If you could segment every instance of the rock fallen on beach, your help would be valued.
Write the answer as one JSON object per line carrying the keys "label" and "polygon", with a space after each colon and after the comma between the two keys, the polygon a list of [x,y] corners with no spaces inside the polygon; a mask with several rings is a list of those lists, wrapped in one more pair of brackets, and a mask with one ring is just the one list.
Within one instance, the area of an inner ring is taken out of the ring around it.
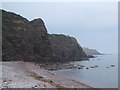
{"label": "rock fallen on beach", "polygon": [[89,69],[87,66],[86,69]]}
{"label": "rock fallen on beach", "polygon": [[81,67],[86,67],[83,65],[81,65]]}
{"label": "rock fallen on beach", "polygon": [[98,67],[96,64],[94,67]]}
{"label": "rock fallen on beach", "polygon": [[57,68],[49,68],[46,70],[57,70]]}
{"label": "rock fallen on beach", "polygon": [[98,67],[96,64],[95,66],[91,66],[90,68],[94,68]]}
{"label": "rock fallen on beach", "polygon": [[78,69],[82,69],[86,66],[82,65],[77,65],[79,66]]}
{"label": "rock fallen on beach", "polygon": [[78,67],[78,69],[83,69],[83,67]]}
{"label": "rock fallen on beach", "polygon": [[114,67],[116,65],[111,65],[111,67]]}
{"label": "rock fallen on beach", "polygon": [[92,66],[90,66],[90,68],[95,68]]}
{"label": "rock fallen on beach", "polygon": [[109,65],[111,66],[107,66],[106,68],[115,67],[115,65]]}
{"label": "rock fallen on beach", "polygon": [[46,87],[46,85],[43,86]]}
{"label": "rock fallen on beach", "polygon": [[37,85],[33,86],[36,88],[37,88]]}

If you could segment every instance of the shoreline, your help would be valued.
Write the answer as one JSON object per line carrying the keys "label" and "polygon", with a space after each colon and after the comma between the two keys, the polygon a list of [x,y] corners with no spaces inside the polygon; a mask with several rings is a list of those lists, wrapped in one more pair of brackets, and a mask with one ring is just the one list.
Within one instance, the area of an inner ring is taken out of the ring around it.
{"label": "shoreline", "polygon": [[82,83],[69,78],[58,75],[49,70],[41,69],[39,66],[35,65],[35,63],[19,61],[18,62],[13,61],[9,62],[2,62],[2,83],[1,88],[94,88]]}

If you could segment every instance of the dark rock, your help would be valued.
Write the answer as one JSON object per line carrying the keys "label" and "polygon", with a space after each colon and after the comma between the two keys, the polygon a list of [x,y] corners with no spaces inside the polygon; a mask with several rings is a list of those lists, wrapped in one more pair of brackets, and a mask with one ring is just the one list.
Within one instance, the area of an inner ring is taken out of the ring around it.
{"label": "dark rock", "polygon": [[81,65],[81,67],[86,67],[82,65]]}
{"label": "dark rock", "polygon": [[77,40],[73,37],[62,35],[61,34],[59,35],[56,34],[48,35],[47,30],[43,21],[41,18],[35,19],[31,21],[29,21],[21,16],[11,12],[7,12],[3,10],[2,11],[2,60],[5,61],[17,61],[15,60],[22,61],[26,61],[26,62],[30,61],[38,63],[38,62],[40,63],[45,62],[43,63],[58,62],[64,62],[78,60],[83,60],[88,59],[88,57],[83,51],[82,47],[78,44]]}
{"label": "dark rock", "polygon": [[83,50],[86,54],[90,56],[97,55],[103,55],[95,49],[91,49],[83,47]]}
{"label": "dark rock", "polygon": [[83,60],[87,58],[88,60],[88,57],[83,51],[82,47],[78,44],[77,40],[73,37],[68,36],[60,34],[52,34],[48,36],[50,37],[49,38],[52,48],[52,49],[56,57],[60,58],[60,60],[69,61]]}
{"label": "dark rock", "polygon": [[53,83],[53,81],[51,80],[48,82]]}
{"label": "dark rock", "polygon": [[87,66],[86,69],[89,69]]}
{"label": "dark rock", "polygon": [[94,67],[98,67],[96,64]]}
{"label": "dark rock", "polygon": [[37,85],[34,85],[35,88],[37,88]]}
{"label": "dark rock", "polygon": [[90,68],[96,68],[94,66],[90,66]]}
{"label": "dark rock", "polygon": [[3,82],[8,82],[5,80],[3,80]]}
{"label": "dark rock", "polygon": [[96,58],[92,55],[88,55],[89,58]]}
{"label": "dark rock", "polygon": [[116,65],[111,65],[111,67],[114,67]]}
{"label": "dark rock", "polygon": [[46,87],[45,83],[44,86],[45,87]]}
{"label": "dark rock", "polygon": [[78,67],[78,69],[83,69],[83,67]]}
{"label": "dark rock", "polygon": [[57,70],[57,68],[49,68],[46,70]]}
{"label": "dark rock", "polygon": [[2,11],[2,60],[5,61],[19,60],[28,61],[40,62],[51,61],[55,59],[55,55],[54,57],[52,50],[51,45],[48,38],[47,30],[42,19],[36,19],[32,21],[29,21],[21,16],[11,12],[7,12],[3,10]]}

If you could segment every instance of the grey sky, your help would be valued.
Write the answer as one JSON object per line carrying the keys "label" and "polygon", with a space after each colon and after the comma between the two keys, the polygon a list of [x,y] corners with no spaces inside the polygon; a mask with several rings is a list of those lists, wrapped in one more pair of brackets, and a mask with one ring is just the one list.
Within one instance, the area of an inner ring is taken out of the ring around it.
{"label": "grey sky", "polygon": [[81,46],[85,47],[94,48],[104,53],[117,53],[118,41],[118,9],[117,2],[101,2],[97,3],[93,2],[69,3],[70,2],[64,3],[51,3],[43,2],[45,3],[39,2],[33,3],[24,3],[26,2],[20,3],[14,3],[10,2],[12,3],[2,3],[2,8],[8,11],[11,11],[21,15],[21,16],[25,17],[29,20],[32,20],[36,18],[41,18],[43,19],[45,23],[49,33],[60,33],[76,37]]}

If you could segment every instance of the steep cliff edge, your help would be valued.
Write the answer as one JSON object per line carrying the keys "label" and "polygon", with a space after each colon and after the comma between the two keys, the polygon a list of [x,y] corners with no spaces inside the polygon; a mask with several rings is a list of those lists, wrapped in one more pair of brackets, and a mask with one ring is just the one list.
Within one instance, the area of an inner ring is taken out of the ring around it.
{"label": "steep cliff edge", "polygon": [[16,60],[20,61],[24,61],[43,62],[50,62],[69,61],[75,60],[88,59],[87,55],[84,53],[82,48],[77,42],[75,38],[66,36],[64,35],[56,35],[58,34],[49,35],[47,32],[47,30],[43,21],[41,18],[35,19],[31,21],[29,21],[21,16],[11,12],[9,12],[2,10],[2,60],[5,61],[16,61]]}
{"label": "steep cliff edge", "polygon": [[88,55],[103,55],[95,49],[91,49],[83,47],[83,51]]}
{"label": "steep cliff edge", "polygon": [[44,23],[41,18],[37,19],[33,20],[34,21],[29,21],[21,16],[11,12],[7,12],[3,10],[2,11],[2,60],[5,61],[17,60],[30,61],[35,61],[37,62],[53,60],[54,58],[50,43],[48,38],[47,29],[45,27]]}
{"label": "steep cliff edge", "polygon": [[54,53],[56,57],[57,56],[59,58],[61,59],[59,60],[70,61],[77,60],[81,60],[88,59],[88,57],[83,51],[82,47],[78,44],[77,40],[73,37],[68,36],[60,34],[50,34],[49,37],[50,42]]}

